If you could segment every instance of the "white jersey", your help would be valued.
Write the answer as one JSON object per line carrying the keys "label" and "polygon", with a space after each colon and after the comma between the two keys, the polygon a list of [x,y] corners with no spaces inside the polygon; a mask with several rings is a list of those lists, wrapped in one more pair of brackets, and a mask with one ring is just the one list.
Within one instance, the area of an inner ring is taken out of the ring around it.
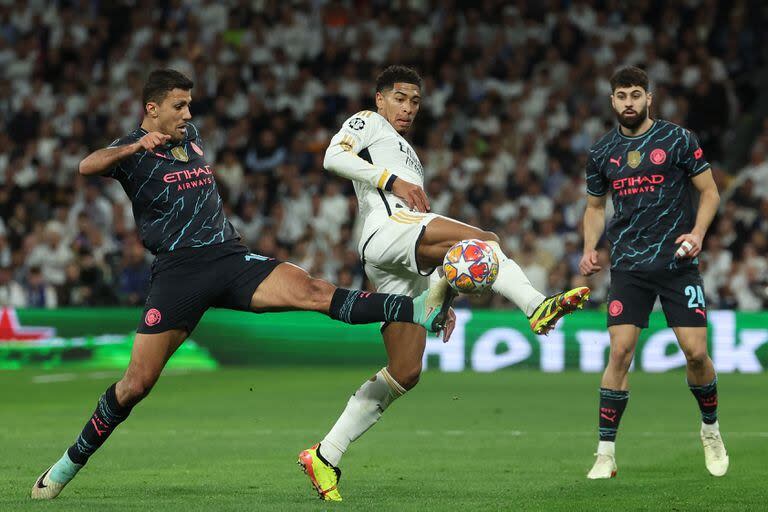
{"label": "white jersey", "polygon": [[411,145],[394,128],[386,119],[379,114],[371,111],[361,111],[345,121],[341,129],[332,139],[325,156],[324,167],[334,173],[352,180],[358,200],[360,214],[363,220],[362,240],[366,240],[371,233],[377,229],[396,211],[407,207],[402,200],[386,190],[388,182],[396,177],[420,186],[424,187],[423,167]]}

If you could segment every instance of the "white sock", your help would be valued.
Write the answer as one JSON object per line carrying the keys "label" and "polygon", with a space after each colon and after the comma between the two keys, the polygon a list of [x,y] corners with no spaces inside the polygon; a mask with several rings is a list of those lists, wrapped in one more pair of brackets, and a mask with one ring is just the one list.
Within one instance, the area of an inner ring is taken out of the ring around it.
{"label": "white sock", "polygon": [[715,423],[711,424],[707,424],[702,422],[701,427],[701,431],[704,432],[719,432],[719,421],[715,421]]}
{"label": "white sock", "polygon": [[335,424],[325,437],[320,444],[320,453],[331,465],[338,466],[340,460],[350,443],[358,438],[377,422],[386,408],[396,399],[404,394],[407,390],[394,380],[386,368],[382,368],[371,380],[367,380],[352,396],[349,400],[346,407]]}
{"label": "white sock", "polygon": [[492,289],[514,303],[520,309],[526,314],[529,318],[546,297],[532,286],[529,280],[517,263],[513,260],[507,257],[502,251],[498,243],[494,241],[487,241],[494,251],[499,261],[499,272],[496,281],[492,284]]}
{"label": "white sock", "polygon": [[611,441],[599,441],[598,446],[597,453],[601,455],[609,455],[615,457],[615,442]]}

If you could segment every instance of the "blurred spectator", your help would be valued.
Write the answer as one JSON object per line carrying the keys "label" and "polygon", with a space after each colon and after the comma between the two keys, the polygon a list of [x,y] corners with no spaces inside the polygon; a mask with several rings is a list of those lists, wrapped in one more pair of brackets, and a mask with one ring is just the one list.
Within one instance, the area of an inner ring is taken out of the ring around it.
{"label": "blurred spectator", "polygon": [[41,269],[46,282],[57,286],[63,284],[65,280],[65,269],[73,257],[72,251],[63,238],[61,233],[62,227],[53,221],[46,227],[41,243],[36,245],[27,258],[26,263],[29,268],[35,267]]}
{"label": "blurred spectator", "polygon": [[134,306],[138,306],[143,304],[147,293],[149,289],[151,271],[149,263],[146,260],[144,248],[138,243],[134,242],[129,244],[124,244],[120,273],[118,277],[119,287],[118,292],[121,303]]}
{"label": "blurred spectator", "polygon": [[24,291],[26,298],[26,306],[33,308],[55,308],[58,302],[57,295],[54,287],[50,284],[46,282],[40,267],[31,267],[28,271]]}
{"label": "blurred spectator", "polygon": [[24,288],[17,282],[13,278],[13,273],[11,267],[4,265],[0,267],[0,305],[12,307],[26,307],[27,303],[27,299]]}

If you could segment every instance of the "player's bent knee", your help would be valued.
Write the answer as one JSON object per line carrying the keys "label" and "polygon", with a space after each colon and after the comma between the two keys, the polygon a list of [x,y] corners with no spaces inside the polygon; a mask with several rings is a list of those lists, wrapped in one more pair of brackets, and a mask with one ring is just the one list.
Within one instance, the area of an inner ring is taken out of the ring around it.
{"label": "player's bent knee", "polygon": [[148,395],[156,382],[157,378],[153,376],[127,376],[122,379],[120,387],[121,391],[119,398],[121,405],[128,406],[133,406]]}
{"label": "player's bent knee", "polygon": [[485,231],[483,234],[481,239],[484,241],[490,241],[498,243],[502,242],[500,238],[496,233],[488,231]]}
{"label": "player's bent knee", "polygon": [[697,349],[693,350],[685,350],[684,352],[688,366],[693,367],[699,367],[703,366],[706,362],[708,355],[706,349]]}
{"label": "player's bent knee", "polygon": [[628,371],[631,364],[633,355],[633,351],[620,349],[616,350],[612,349],[610,353],[609,359],[611,366],[618,370]]}
{"label": "player's bent knee", "polygon": [[301,295],[303,303],[301,305],[305,309],[316,311],[327,311],[334,293],[335,287],[326,281],[308,276],[303,286],[303,292]]}
{"label": "player's bent knee", "polygon": [[409,390],[413,389],[419,383],[422,368],[420,364],[417,366],[406,368],[389,368],[389,371],[392,376],[404,389]]}

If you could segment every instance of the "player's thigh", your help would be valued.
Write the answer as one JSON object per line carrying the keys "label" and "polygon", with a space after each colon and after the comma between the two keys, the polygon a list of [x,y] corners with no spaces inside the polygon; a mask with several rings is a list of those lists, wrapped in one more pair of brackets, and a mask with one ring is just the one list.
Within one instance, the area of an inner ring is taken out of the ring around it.
{"label": "player's thigh", "polygon": [[413,324],[396,322],[387,324],[383,327],[382,334],[388,358],[387,368],[394,379],[402,386],[408,389],[414,386],[418,381],[422,367],[422,361],[426,343],[426,332],[423,327]]}
{"label": "player's thigh", "polygon": [[633,324],[620,324],[618,325],[613,325],[608,328],[610,340],[610,348],[611,356],[620,359],[626,359],[627,366],[630,363],[638,341],[641,329]]}
{"label": "player's thigh", "polygon": [[655,282],[663,310],[669,327],[706,328],[707,324],[705,295],[703,285],[703,280],[697,269],[691,268],[685,270],[660,272],[656,275]]}
{"label": "player's thigh", "polygon": [[430,225],[442,217],[432,213],[409,212],[401,210],[390,216],[374,233],[367,236],[361,247],[361,258],[365,264],[370,264],[383,269],[389,269],[395,272],[405,271],[417,275],[428,275],[440,264],[426,265],[418,259],[418,253],[422,244],[423,236]]}
{"label": "player's thigh", "polygon": [[136,399],[146,395],[159,377],[168,360],[188,336],[187,330],[173,329],[161,333],[149,334],[137,333],[134,340],[129,363],[124,376],[116,390],[118,401],[125,405]]}
{"label": "player's thigh", "polygon": [[255,312],[302,310],[307,310],[327,313],[336,287],[324,280],[313,278],[303,269],[291,263],[283,262],[276,266],[271,272],[258,286],[251,296],[250,309]]}
{"label": "player's thigh", "polygon": [[656,299],[656,293],[653,284],[648,282],[648,276],[644,273],[621,271],[611,271],[611,277],[608,296],[608,309],[607,324],[609,328],[613,326],[630,325],[645,329],[648,325],[648,320]]}
{"label": "player's thigh", "polygon": [[440,266],[446,253],[456,242],[467,239],[479,239],[485,241],[499,241],[498,236],[492,232],[487,231],[450,218],[440,216],[431,221],[427,226],[418,246],[417,257],[420,264],[424,266]]}
{"label": "player's thigh", "polygon": [[687,361],[696,364],[701,364],[708,358],[707,339],[707,327],[673,327],[676,336],[679,344],[686,357]]}

